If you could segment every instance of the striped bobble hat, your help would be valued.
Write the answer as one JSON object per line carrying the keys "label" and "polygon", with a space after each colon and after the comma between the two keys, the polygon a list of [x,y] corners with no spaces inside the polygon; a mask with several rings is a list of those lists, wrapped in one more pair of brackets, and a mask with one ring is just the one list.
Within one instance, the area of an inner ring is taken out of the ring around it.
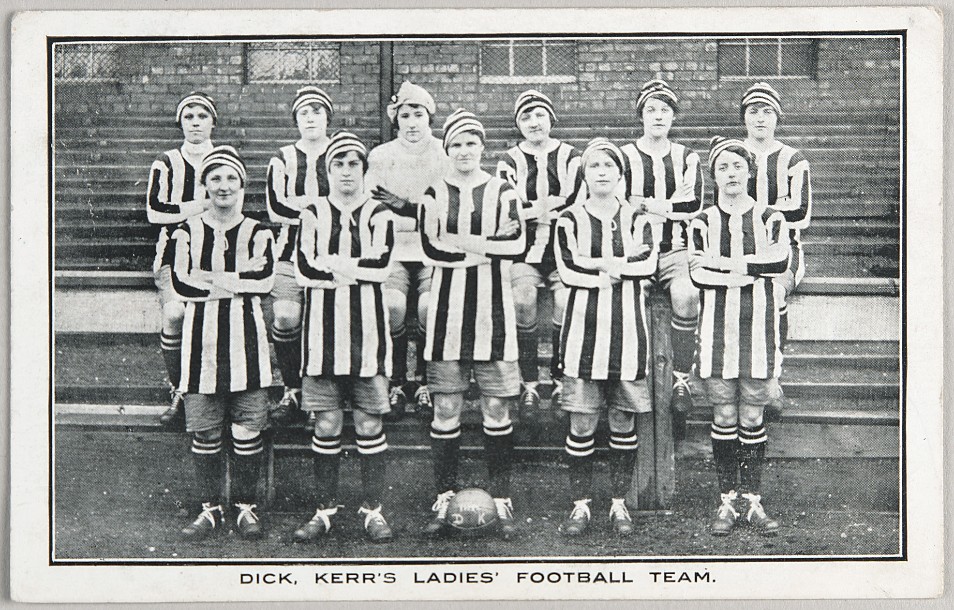
{"label": "striped bobble hat", "polygon": [[326,170],[330,167],[332,160],[336,157],[352,152],[356,152],[361,159],[366,163],[368,152],[366,147],[360,139],[355,134],[345,131],[339,131],[332,136],[325,153],[325,160]]}
{"label": "striped bobble hat", "polygon": [[299,109],[303,106],[311,104],[317,104],[325,108],[329,119],[333,114],[334,107],[330,96],[323,90],[315,86],[307,86],[297,90],[296,95],[292,104],[292,113],[293,121]]}
{"label": "striped bobble hat", "polygon": [[623,154],[619,148],[607,139],[602,137],[597,137],[588,142],[582,153],[581,163],[585,167],[589,157],[594,153],[598,151],[603,151],[611,157],[617,165],[621,173],[623,172]]}
{"label": "striped bobble hat", "polygon": [[782,114],[780,99],[780,95],[770,84],[763,82],[757,82],[746,90],[741,99],[740,108],[740,117],[744,119],[745,110],[747,106],[756,103],[762,103],[767,105],[772,108],[780,118]]}
{"label": "striped bobble hat", "polygon": [[224,165],[235,169],[239,176],[243,187],[247,179],[247,174],[245,165],[236,149],[234,147],[226,145],[221,145],[215,147],[204,157],[199,170],[200,183],[203,183],[207,173],[218,166]]}
{"label": "striped bobble hat", "polygon": [[642,85],[636,106],[636,113],[641,114],[644,106],[650,98],[659,98],[672,107],[673,111],[678,110],[678,97],[668,83],[659,79],[655,79],[646,82]]}
{"label": "striped bobble hat", "polygon": [[552,100],[544,94],[536,90],[531,89],[521,93],[516,100],[514,108],[514,118],[516,123],[519,119],[520,115],[533,108],[540,107],[544,108],[550,116],[551,122],[556,122],[556,116]]}
{"label": "striped bobble hat", "polygon": [[213,121],[217,121],[217,113],[214,101],[208,94],[198,91],[192,91],[183,97],[178,103],[176,111],[176,125],[181,124],[182,115],[186,107],[192,105],[198,105],[204,107],[213,116]]}
{"label": "striped bobble hat", "polygon": [[484,127],[474,114],[463,109],[459,108],[446,118],[443,128],[444,133],[443,138],[443,146],[446,152],[452,140],[461,134],[467,132],[474,132],[478,133],[482,142],[485,138],[485,132]]}
{"label": "striped bobble hat", "polygon": [[727,138],[720,136],[715,136],[710,140],[709,161],[710,172],[714,174],[714,169],[716,161],[719,155],[726,151],[730,151],[746,158],[750,171],[754,166],[754,156],[742,140],[734,138]]}

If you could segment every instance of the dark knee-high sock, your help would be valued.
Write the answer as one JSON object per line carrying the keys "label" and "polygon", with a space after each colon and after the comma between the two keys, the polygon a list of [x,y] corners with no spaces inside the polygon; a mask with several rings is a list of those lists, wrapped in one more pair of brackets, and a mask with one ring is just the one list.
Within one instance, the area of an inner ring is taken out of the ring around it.
{"label": "dark knee-high sock", "polygon": [[302,330],[301,326],[288,330],[283,330],[273,326],[272,333],[276,356],[285,386],[291,388],[301,388],[301,334]]}
{"label": "dark knee-high sock", "polygon": [[561,364],[561,340],[563,328],[561,324],[554,322],[551,331],[551,336],[552,354],[550,364],[550,371],[551,379],[557,380],[562,379],[563,375]]}
{"label": "dark knee-high sock", "polygon": [[673,371],[688,374],[692,367],[695,350],[697,318],[682,318],[673,314],[671,322],[671,338],[673,354]]}
{"label": "dark knee-high sock", "polygon": [[517,328],[518,360],[522,378],[524,382],[537,382],[539,378],[538,353],[538,349],[539,343],[537,335],[537,324],[535,323],[531,326]]}
{"label": "dark knee-high sock", "polygon": [[713,454],[719,486],[720,493],[727,493],[737,489],[738,465],[737,449],[738,443],[738,426],[719,426],[713,423],[710,432]]}
{"label": "dark knee-high sock", "polygon": [[508,421],[501,425],[494,427],[489,427],[485,424],[483,428],[484,435],[485,455],[490,482],[489,491],[494,498],[510,498],[510,486],[513,452],[513,424]]}
{"label": "dark knee-high sock", "polygon": [[383,498],[385,486],[387,462],[386,458],[388,446],[386,436],[383,430],[378,434],[369,437],[357,436],[357,446],[360,459],[361,478],[364,496],[364,502],[371,508],[375,508],[383,503]]}
{"label": "dark knee-high sock", "polygon": [[628,433],[611,433],[609,443],[609,455],[610,475],[613,498],[624,498],[628,493],[632,483],[634,469],[637,457],[638,441],[637,432],[634,430]]}
{"label": "dark knee-high sock", "polygon": [[391,334],[392,346],[392,368],[391,383],[392,387],[401,387],[406,383],[407,379],[408,336],[405,328],[403,327],[398,331]]}
{"label": "dark knee-high sock", "polygon": [[416,378],[420,380],[421,385],[427,385],[427,368],[424,356],[424,352],[426,337],[426,330],[424,326],[419,326],[417,331],[415,357],[416,367],[415,374]]}
{"label": "dark knee-high sock", "polygon": [[740,486],[742,491],[749,493],[760,494],[761,488],[761,478],[762,466],[764,462],[767,443],[767,431],[764,424],[754,428],[740,426],[739,431],[738,459],[740,474]]}
{"label": "dark knee-high sock", "polygon": [[434,478],[436,493],[440,494],[449,490],[457,491],[458,481],[457,483],[461,428],[459,426],[449,431],[439,431],[432,426],[430,431]]}
{"label": "dark knee-high sock", "polygon": [[166,366],[169,379],[174,388],[178,389],[181,379],[181,355],[182,337],[181,333],[177,335],[171,335],[164,332],[160,332],[160,344],[164,362]]}
{"label": "dark knee-high sock", "polygon": [[595,448],[594,436],[577,436],[571,433],[566,437],[565,444],[566,458],[569,468],[569,490],[573,501],[592,498],[593,466],[593,456]]}
{"label": "dark knee-high sock", "polygon": [[263,441],[261,433],[252,438],[245,440],[233,439],[232,486],[232,499],[235,504],[252,504],[256,503],[256,493],[260,475],[263,449]]}
{"label": "dark knee-high sock", "polygon": [[337,505],[338,488],[340,467],[341,436],[334,436],[320,437],[313,433],[312,443],[313,459],[317,503],[320,508],[333,510]]}
{"label": "dark knee-high sock", "polygon": [[196,474],[198,503],[208,503],[218,506],[221,502],[221,490],[224,468],[224,462],[222,450],[223,444],[221,439],[210,441],[203,440],[193,435],[191,451]]}

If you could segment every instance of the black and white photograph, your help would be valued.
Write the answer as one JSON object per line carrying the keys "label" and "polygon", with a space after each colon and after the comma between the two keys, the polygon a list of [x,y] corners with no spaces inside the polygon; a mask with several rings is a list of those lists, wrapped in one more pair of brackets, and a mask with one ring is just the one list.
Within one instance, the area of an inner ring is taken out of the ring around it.
{"label": "black and white photograph", "polygon": [[207,11],[189,24],[176,12],[20,14],[13,26],[13,76],[13,131],[12,418],[12,470],[12,588],[23,601],[125,601],[821,597],[929,597],[941,593],[941,398],[941,239],[940,80],[940,18],[924,9],[832,9],[407,11]]}

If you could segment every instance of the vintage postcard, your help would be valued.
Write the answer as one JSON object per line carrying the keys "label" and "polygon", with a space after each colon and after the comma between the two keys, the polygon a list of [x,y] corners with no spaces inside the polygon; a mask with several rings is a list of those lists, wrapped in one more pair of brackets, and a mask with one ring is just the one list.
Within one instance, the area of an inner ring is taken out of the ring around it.
{"label": "vintage postcard", "polygon": [[853,9],[134,11],[20,13],[12,22],[11,588],[20,601],[119,602],[341,600],[934,598],[943,591],[941,19],[930,8]]}

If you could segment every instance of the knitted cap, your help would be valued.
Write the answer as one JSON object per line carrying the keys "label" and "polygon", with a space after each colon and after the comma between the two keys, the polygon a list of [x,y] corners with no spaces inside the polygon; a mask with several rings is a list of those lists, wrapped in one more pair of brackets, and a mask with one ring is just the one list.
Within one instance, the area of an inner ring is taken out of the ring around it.
{"label": "knitted cap", "polygon": [[771,107],[779,117],[783,114],[780,103],[780,95],[772,86],[764,82],[757,82],[745,91],[741,99],[740,108],[740,117],[744,118],[745,111],[747,106],[756,103],[762,103]]}
{"label": "knitted cap", "polygon": [[598,137],[589,141],[583,151],[581,162],[584,168],[590,156],[594,153],[600,151],[604,152],[611,157],[618,167],[621,173],[623,172],[623,154],[619,148],[607,139],[602,137]]}
{"label": "knitted cap", "polygon": [[514,116],[515,122],[519,122],[519,117],[525,112],[534,108],[541,107],[545,109],[550,116],[551,122],[556,122],[555,112],[552,100],[544,94],[536,90],[531,89],[521,93],[516,100],[514,108]]}
{"label": "knitted cap", "polygon": [[182,98],[177,105],[176,114],[176,125],[181,124],[182,115],[186,107],[192,105],[198,105],[204,107],[212,116],[214,121],[217,120],[217,113],[214,101],[209,95],[199,91],[193,91]]}
{"label": "knitted cap", "polygon": [[408,81],[404,81],[396,94],[391,99],[386,109],[387,115],[392,122],[395,120],[398,110],[403,105],[410,104],[420,106],[426,110],[431,117],[436,113],[436,105],[432,96],[423,88]]}
{"label": "knitted cap", "polygon": [[709,163],[710,172],[714,174],[714,169],[716,161],[719,155],[726,151],[732,152],[744,157],[749,165],[750,171],[754,166],[754,155],[746,146],[742,140],[734,138],[727,138],[719,136],[715,136],[710,140]]}
{"label": "knitted cap", "polygon": [[443,141],[443,146],[446,152],[453,139],[465,132],[474,132],[478,133],[482,142],[485,138],[485,132],[484,127],[474,114],[467,111],[462,108],[460,108],[446,118],[443,128],[444,132]]}
{"label": "knitted cap", "polygon": [[235,169],[241,180],[242,186],[245,185],[247,178],[246,168],[238,152],[233,146],[221,145],[215,147],[204,157],[199,170],[200,183],[204,183],[206,174],[217,167],[224,165]]}
{"label": "knitted cap", "polygon": [[331,138],[325,153],[325,159],[326,169],[330,168],[331,163],[334,158],[352,152],[356,152],[361,159],[366,162],[368,153],[366,146],[363,143],[355,134],[345,131],[341,131],[334,134]]}
{"label": "knitted cap", "polygon": [[329,119],[330,119],[333,113],[333,104],[330,96],[323,90],[315,86],[307,86],[298,90],[292,104],[292,117],[294,118],[301,107],[310,104],[317,104],[325,108]]}
{"label": "knitted cap", "polygon": [[652,98],[657,98],[667,103],[675,112],[678,108],[678,98],[672,88],[664,80],[655,79],[646,82],[642,85],[639,96],[637,100],[636,109],[637,114],[641,114],[644,107],[647,101]]}

